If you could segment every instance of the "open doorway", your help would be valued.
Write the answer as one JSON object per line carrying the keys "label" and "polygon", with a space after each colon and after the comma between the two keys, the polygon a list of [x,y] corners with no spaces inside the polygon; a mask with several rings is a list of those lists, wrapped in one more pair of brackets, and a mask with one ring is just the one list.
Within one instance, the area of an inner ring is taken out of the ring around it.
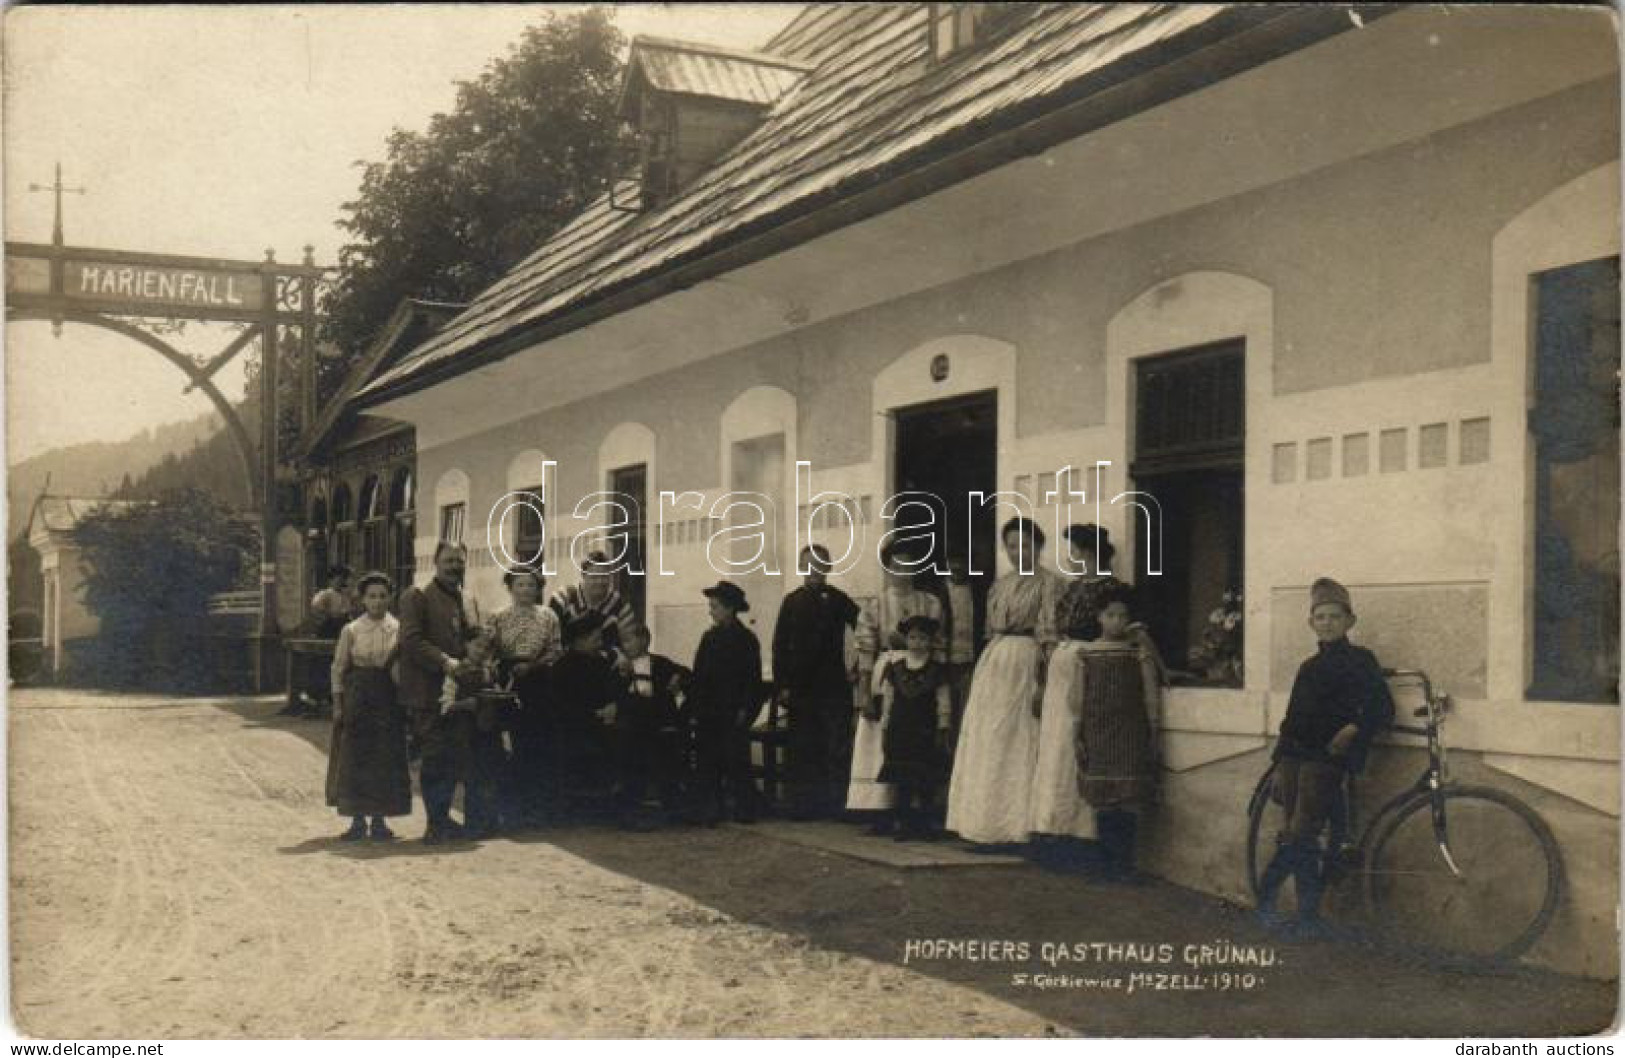
{"label": "open doorway", "polygon": [[[936,551],[945,569],[947,556],[957,550],[969,551],[973,568],[982,574],[973,581],[977,604],[977,629],[982,629],[985,597],[995,566],[997,544],[996,511],[990,503],[971,509],[969,497],[972,492],[993,493],[997,488],[997,392],[992,390],[903,408],[894,411],[895,431],[893,494],[909,491],[929,494],[937,506],[935,523]],[[904,510],[897,525],[920,524],[925,520],[923,512]],[[971,512],[967,540],[967,510]]]}

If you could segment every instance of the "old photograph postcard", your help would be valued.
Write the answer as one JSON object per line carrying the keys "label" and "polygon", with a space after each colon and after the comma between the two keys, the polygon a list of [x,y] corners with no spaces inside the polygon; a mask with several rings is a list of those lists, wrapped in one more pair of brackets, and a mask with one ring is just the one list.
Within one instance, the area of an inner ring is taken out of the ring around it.
{"label": "old photograph postcard", "polygon": [[1586,4],[805,3],[801,4],[10,6],[3,18],[9,1003],[11,1037],[39,1041],[860,1038],[1423,1037],[1458,1054],[1606,1054],[1620,965],[1620,97],[1618,12]]}

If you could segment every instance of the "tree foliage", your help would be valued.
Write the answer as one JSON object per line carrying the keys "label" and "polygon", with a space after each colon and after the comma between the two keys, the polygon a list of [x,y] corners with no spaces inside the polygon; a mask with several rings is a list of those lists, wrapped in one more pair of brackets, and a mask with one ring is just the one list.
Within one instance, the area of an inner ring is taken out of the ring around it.
{"label": "tree foliage", "polygon": [[94,675],[98,682],[120,685],[172,681],[178,651],[200,642],[210,595],[240,586],[257,568],[258,540],[254,528],[239,521],[225,504],[198,488],[171,491],[152,502],[123,507],[108,506],[83,518],[72,533],[84,563],[84,604],[101,621]]}
{"label": "tree foliage", "polygon": [[337,282],[325,306],[327,336],[343,351],[328,374],[337,375],[370,340],[404,296],[463,302],[491,284],[604,191],[621,156],[621,131],[616,108],[622,69],[622,38],[603,7],[546,16],[477,79],[460,83],[452,112],[434,115],[423,132],[396,128],[388,139],[386,160],[364,164],[358,197],[345,205],[341,225],[354,239],[341,249]]}

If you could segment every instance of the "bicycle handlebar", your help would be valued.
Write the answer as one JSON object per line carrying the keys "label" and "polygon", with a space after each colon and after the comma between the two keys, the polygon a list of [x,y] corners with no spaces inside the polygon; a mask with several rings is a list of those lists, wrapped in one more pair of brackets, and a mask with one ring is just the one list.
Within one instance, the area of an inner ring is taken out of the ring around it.
{"label": "bicycle handlebar", "polygon": [[1415,680],[1419,685],[1424,698],[1424,705],[1412,712],[1415,718],[1425,718],[1429,723],[1424,727],[1396,724],[1390,725],[1390,730],[1401,733],[1428,737],[1432,731],[1437,730],[1450,706],[1449,694],[1435,692],[1430,678],[1425,671],[1409,669],[1382,669],[1385,678]]}

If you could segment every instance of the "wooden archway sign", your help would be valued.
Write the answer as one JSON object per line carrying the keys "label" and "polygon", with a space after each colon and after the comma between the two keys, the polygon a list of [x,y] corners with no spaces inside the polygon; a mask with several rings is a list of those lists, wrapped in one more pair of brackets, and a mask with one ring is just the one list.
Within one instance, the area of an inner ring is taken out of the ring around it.
{"label": "wooden archway sign", "polygon": [[[277,632],[275,543],[281,519],[277,510],[278,430],[281,417],[277,401],[278,347],[285,340],[297,341],[297,421],[301,431],[313,420],[316,398],[316,292],[325,270],[315,266],[308,246],[302,265],[279,265],[268,251],[264,262],[166,255],[62,245],[59,204],[56,230],[51,244],[5,242],[6,318],[78,323],[118,333],[165,357],[188,377],[188,389],[201,388],[224,419],[238,449],[260,513],[261,544],[259,633],[255,661],[255,685],[263,690],[272,680],[271,643]],[[199,364],[157,336],[129,321],[126,317],[182,319],[243,324],[245,329],[206,363]],[[239,413],[212,382],[214,375],[257,338],[262,352],[260,377],[261,417],[259,442],[256,447]]]}

